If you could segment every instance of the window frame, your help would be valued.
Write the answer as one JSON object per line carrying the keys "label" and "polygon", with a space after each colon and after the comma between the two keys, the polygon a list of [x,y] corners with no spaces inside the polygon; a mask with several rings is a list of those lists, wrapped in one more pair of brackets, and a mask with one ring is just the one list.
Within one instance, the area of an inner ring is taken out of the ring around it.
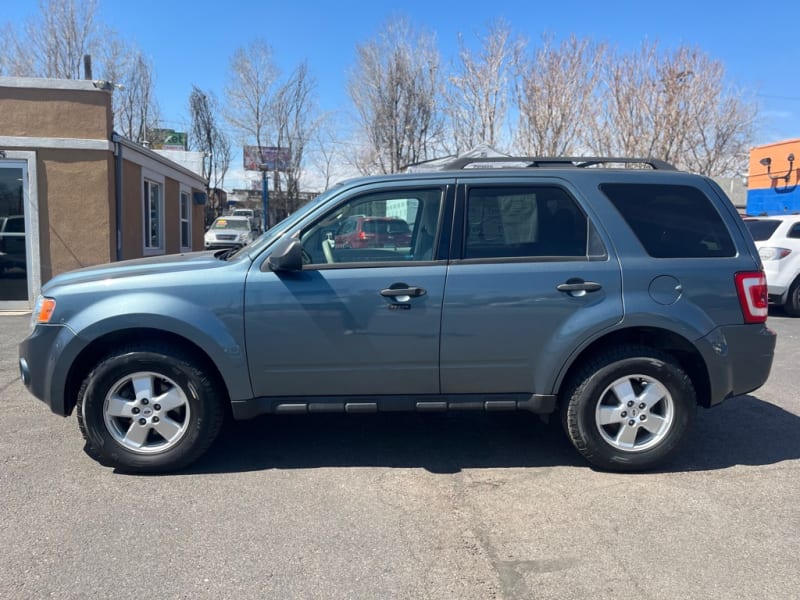
{"label": "window frame", "polygon": [[[398,199],[410,199],[423,191],[439,190],[441,194],[437,219],[438,228],[434,235],[431,260],[387,261],[363,261],[304,264],[303,270],[323,270],[357,268],[402,267],[428,266],[446,261],[449,253],[450,239],[450,231],[452,227],[452,209],[455,193],[455,182],[451,179],[444,181],[437,179],[409,182],[399,186],[394,182],[390,185],[383,184],[355,189],[326,210],[294,231],[294,235],[298,240],[306,232],[346,205],[372,195],[396,195]],[[415,236],[419,233],[412,230],[412,235]],[[416,242],[416,237],[412,237],[412,243]]]}
{"label": "window frame", "polygon": [[[192,238],[192,198],[191,189],[182,183],[180,186],[178,199],[178,208],[179,246],[181,251],[191,251],[193,247]],[[183,239],[183,228],[185,222],[188,240]],[[186,201],[186,213],[185,218],[183,213],[184,203],[184,197]],[[185,240],[189,243],[184,244]]]}
{"label": "window frame", "polygon": [[[523,180],[517,179],[511,180],[498,178],[467,181],[460,182],[456,197],[456,203],[451,251],[452,260],[460,264],[511,263],[582,262],[605,261],[609,260],[609,253],[607,245],[594,221],[574,191],[560,181],[551,179]],[[469,225],[468,218],[468,205],[470,191],[476,189],[496,189],[505,188],[512,190],[529,190],[533,191],[537,188],[557,189],[571,200],[586,220],[586,253],[580,256],[570,255],[545,255],[478,257],[466,258],[467,229]],[[602,253],[591,254],[592,236],[595,244],[602,246]]]}
{"label": "window frame", "polygon": [[[165,225],[164,221],[165,211],[165,176],[153,172],[142,170],[142,205],[143,211],[142,232],[143,256],[161,255],[165,253]],[[151,245],[152,239],[150,235],[152,228],[150,224],[152,209],[152,188],[158,189],[157,207],[158,225],[157,223],[158,246]]]}

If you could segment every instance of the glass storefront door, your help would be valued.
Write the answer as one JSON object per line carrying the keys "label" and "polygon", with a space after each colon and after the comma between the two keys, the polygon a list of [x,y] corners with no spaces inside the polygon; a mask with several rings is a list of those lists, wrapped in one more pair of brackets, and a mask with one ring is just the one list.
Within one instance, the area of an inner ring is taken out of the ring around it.
{"label": "glass storefront door", "polygon": [[0,160],[0,309],[27,306],[29,302],[28,259],[25,218],[26,202],[27,163],[23,161]]}

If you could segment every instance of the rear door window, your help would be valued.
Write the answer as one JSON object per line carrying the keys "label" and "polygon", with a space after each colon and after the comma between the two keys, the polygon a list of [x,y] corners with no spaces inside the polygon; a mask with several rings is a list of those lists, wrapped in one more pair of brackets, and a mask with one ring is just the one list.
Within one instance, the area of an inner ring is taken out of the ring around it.
{"label": "rear door window", "polygon": [[656,258],[689,258],[734,257],[736,252],[732,238],[721,217],[709,198],[696,187],[681,185],[647,184],[602,184],[599,189],[606,195],[628,224],[648,254]]}
{"label": "rear door window", "polygon": [[537,186],[479,187],[468,187],[463,259],[476,259],[562,257],[587,258],[591,256],[605,256],[605,248],[585,215],[577,203],[564,189],[554,186]]}

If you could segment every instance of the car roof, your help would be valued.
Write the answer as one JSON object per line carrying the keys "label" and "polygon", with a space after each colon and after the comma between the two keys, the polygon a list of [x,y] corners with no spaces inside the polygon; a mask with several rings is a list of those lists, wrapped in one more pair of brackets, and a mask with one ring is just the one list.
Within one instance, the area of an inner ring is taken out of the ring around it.
{"label": "car roof", "polygon": [[699,175],[680,170],[665,161],[647,158],[603,157],[504,157],[463,157],[441,164],[435,168],[426,167],[426,162],[415,165],[409,165],[407,172],[351,178],[338,183],[337,187],[352,187],[373,183],[411,179],[435,179],[445,177],[455,177],[461,179],[473,177],[543,177],[588,177],[601,179],[613,173],[614,178],[637,180],[663,177],[687,180],[703,178]]}
{"label": "car roof", "polygon": [[749,215],[745,217],[745,220],[781,220],[779,221],[791,220],[800,218],[800,213],[793,214],[771,215]]}

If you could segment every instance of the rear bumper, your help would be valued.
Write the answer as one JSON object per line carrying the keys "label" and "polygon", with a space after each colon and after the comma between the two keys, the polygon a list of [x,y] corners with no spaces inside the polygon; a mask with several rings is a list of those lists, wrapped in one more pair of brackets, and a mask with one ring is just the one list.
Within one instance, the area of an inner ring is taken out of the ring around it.
{"label": "rear bumper", "polygon": [[748,393],[762,386],[768,378],[772,365],[777,335],[764,324],[750,324],[719,327],[697,342],[697,347],[704,356],[710,378],[710,396],[707,401],[709,405],[717,404],[726,398]]}

